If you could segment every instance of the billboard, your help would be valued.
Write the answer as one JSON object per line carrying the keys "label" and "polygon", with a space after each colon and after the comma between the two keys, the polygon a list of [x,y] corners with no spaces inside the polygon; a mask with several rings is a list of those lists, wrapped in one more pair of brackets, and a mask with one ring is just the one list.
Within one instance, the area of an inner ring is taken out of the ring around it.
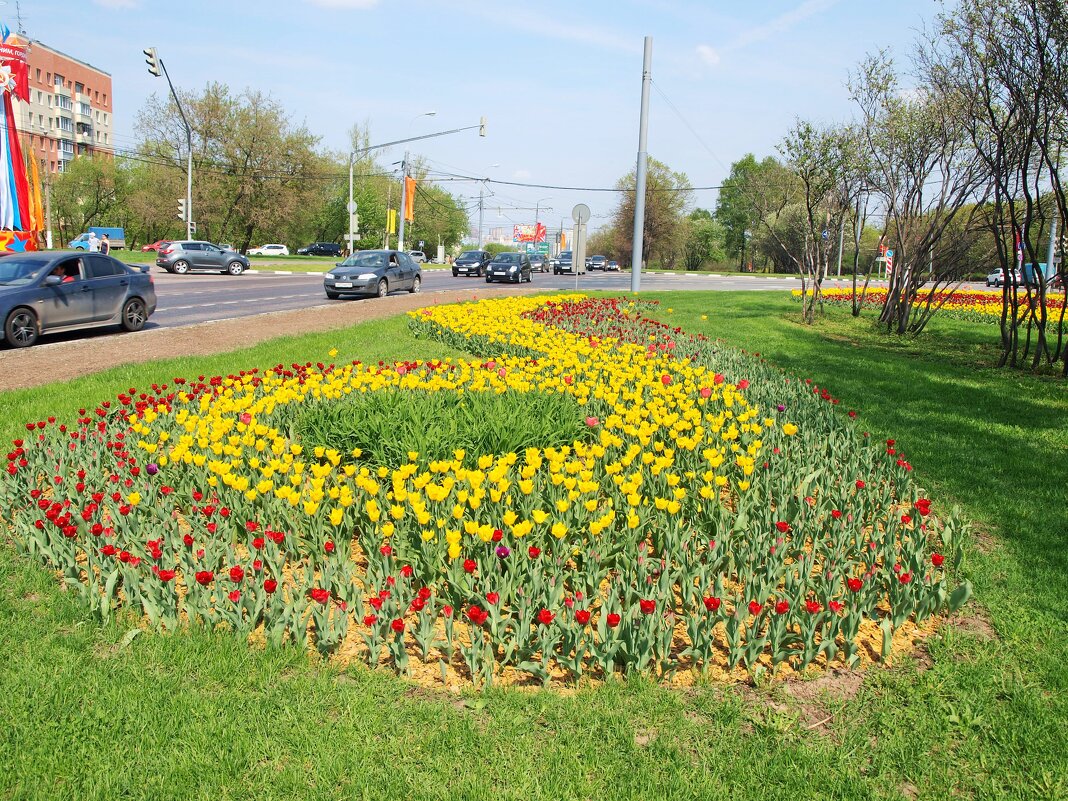
{"label": "billboard", "polygon": [[513,233],[513,242],[519,243],[536,242],[546,242],[546,226],[540,222],[535,225],[529,224],[518,224],[514,226]]}

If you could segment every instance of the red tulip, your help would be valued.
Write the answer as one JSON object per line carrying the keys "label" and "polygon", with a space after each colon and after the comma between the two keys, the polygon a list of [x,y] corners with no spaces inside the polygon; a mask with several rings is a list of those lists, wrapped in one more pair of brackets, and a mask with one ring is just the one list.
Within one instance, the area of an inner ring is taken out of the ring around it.
{"label": "red tulip", "polygon": [[474,625],[479,626],[485,623],[488,617],[488,612],[476,606],[471,606],[467,612],[467,617]]}
{"label": "red tulip", "polygon": [[606,622],[609,628],[614,628],[619,624],[621,620],[621,616],[617,613],[612,612],[608,614],[606,618]]}
{"label": "red tulip", "polygon": [[757,601],[753,600],[748,604],[748,609],[751,615],[755,616],[759,614],[763,609],[763,605]]}
{"label": "red tulip", "polygon": [[705,597],[703,600],[705,608],[710,612],[715,612],[721,607],[721,599],[717,597]]}
{"label": "red tulip", "polygon": [[363,621],[364,625],[369,627],[374,625],[377,621],[378,617],[374,614],[369,614],[363,617]]}
{"label": "red tulip", "polygon": [[496,605],[499,600],[499,594],[496,592],[488,592],[485,597],[488,603],[492,605]]}
{"label": "red tulip", "polygon": [[932,564],[936,567],[941,567],[944,562],[944,557],[941,553],[934,552],[931,557]]}
{"label": "red tulip", "polygon": [[790,524],[784,521],[779,521],[775,523],[775,528],[781,533],[787,533],[790,529]]}
{"label": "red tulip", "polygon": [[198,571],[195,575],[196,582],[204,586],[208,585],[213,580],[214,576],[211,571]]}
{"label": "red tulip", "polygon": [[330,593],[328,590],[321,588],[314,588],[309,592],[313,600],[321,604],[326,604],[330,597]]}
{"label": "red tulip", "polygon": [[782,615],[787,613],[789,609],[789,605],[788,601],[784,600],[779,600],[775,605],[774,610],[777,615]]}
{"label": "red tulip", "polygon": [[533,545],[528,548],[528,554],[529,558],[534,559],[538,558],[540,556],[541,550]]}
{"label": "red tulip", "polygon": [[590,611],[585,609],[575,611],[575,618],[578,623],[582,625],[586,625],[589,621],[591,617]]}
{"label": "red tulip", "polygon": [[859,592],[863,585],[863,579],[854,577],[848,579],[847,582],[848,589],[853,592]]}
{"label": "red tulip", "polygon": [[229,573],[229,577],[231,581],[237,583],[242,581],[244,577],[244,573],[243,569],[239,566],[235,566],[230,569]]}
{"label": "red tulip", "polygon": [[239,590],[231,590],[228,596],[231,602],[236,603],[240,602],[241,594]]}
{"label": "red tulip", "polygon": [[641,613],[647,615],[652,614],[656,608],[656,600],[640,599],[639,601],[639,605]]}
{"label": "red tulip", "polygon": [[272,594],[276,591],[277,587],[277,581],[273,579],[268,579],[264,581],[264,589],[267,594]]}
{"label": "red tulip", "polygon": [[538,614],[538,622],[543,625],[547,625],[551,624],[555,617],[554,613],[547,609],[541,609]]}
{"label": "red tulip", "polygon": [[329,554],[335,552],[336,546],[334,542],[327,540],[324,545],[324,551]]}
{"label": "red tulip", "polygon": [[158,570],[156,574],[160,581],[164,582],[168,582],[174,579],[176,574],[176,570]]}
{"label": "red tulip", "polygon": [[466,559],[463,563],[463,568],[466,573],[471,574],[475,572],[477,565],[475,561],[471,559]]}
{"label": "red tulip", "polygon": [[806,600],[806,610],[811,614],[816,614],[821,611],[822,607],[817,601],[811,600]]}
{"label": "red tulip", "polygon": [[403,619],[398,618],[391,621],[391,629],[395,632],[399,634],[404,632],[405,627],[405,623]]}

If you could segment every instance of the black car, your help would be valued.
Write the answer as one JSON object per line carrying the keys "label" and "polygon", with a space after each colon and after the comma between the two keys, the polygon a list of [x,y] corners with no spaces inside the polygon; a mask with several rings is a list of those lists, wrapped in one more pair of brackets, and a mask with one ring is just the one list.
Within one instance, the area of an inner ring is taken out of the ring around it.
{"label": "black car", "polygon": [[128,266],[110,256],[98,253],[60,252],[14,253],[0,259],[0,317],[3,321],[3,337],[11,347],[26,347],[34,344],[41,334],[87,328],[120,325],[128,331],[140,330],[157,307],[153,280],[147,269]]}
{"label": "black car", "polygon": [[406,290],[413,294],[420,291],[422,281],[420,265],[412,260],[407,253],[394,250],[357,251],[352,256],[336,265],[324,278],[324,289],[328,298],[336,299],[344,295],[352,295],[386,297],[393,290]]}
{"label": "black car", "polygon": [[577,268],[573,263],[573,255],[572,251],[561,251],[553,265],[553,273],[557,275],[564,273],[573,273],[577,271],[582,275],[586,272],[585,267]]}
{"label": "black car", "polygon": [[539,272],[548,272],[550,268],[549,265],[549,260],[547,256],[543,254],[530,254],[530,261],[532,270]]}
{"label": "black car", "polygon": [[499,253],[488,265],[486,273],[486,282],[490,283],[500,280],[517,283],[528,282],[532,281],[532,270],[531,261],[527,254],[516,252]]}
{"label": "black car", "polygon": [[314,242],[297,250],[297,255],[306,255],[323,256],[340,257],[343,253],[340,245],[336,243],[326,242]]}
{"label": "black car", "polygon": [[607,271],[608,267],[608,261],[604,255],[592,255],[588,261],[588,266],[591,271],[596,270]]}
{"label": "black car", "polygon": [[236,276],[249,269],[250,263],[247,257],[235,251],[225,249],[209,242],[188,240],[169,242],[160,246],[155,264],[168,272],[184,275],[192,271],[202,271],[225,272]]}
{"label": "black car", "polygon": [[482,250],[464,251],[454,262],[452,268],[453,278],[461,275],[481,277],[493,257],[488,251]]}

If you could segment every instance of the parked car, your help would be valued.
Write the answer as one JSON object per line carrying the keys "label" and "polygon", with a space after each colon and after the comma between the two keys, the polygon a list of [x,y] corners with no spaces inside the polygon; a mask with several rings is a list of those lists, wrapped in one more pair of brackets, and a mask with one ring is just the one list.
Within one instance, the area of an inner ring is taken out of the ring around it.
{"label": "parked car", "polygon": [[618,262],[613,260],[609,260],[607,266],[607,271],[619,271],[620,267]]}
{"label": "parked car", "polygon": [[496,255],[488,266],[486,272],[486,282],[491,283],[498,280],[505,280],[516,283],[528,282],[532,281],[532,270],[531,261],[527,254],[516,252],[507,252]]}
{"label": "parked car", "polygon": [[170,240],[156,240],[158,241],[142,246],[141,251],[144,252],[158,252],[161,246],[168,244]]}
{"label": "parked car", "polygon": [[548,272],[550,268],[550,262],[547,256],[543,254],[531,254],[529,257],[532,269],[533,270],[539,272]]}
{"label": "parked car", "polygon": [[90,234],[95,233],[98,240],[102,239],[104,234],[107,234],[110,249],[115,250],[119,250],[125,248],[125,236],[124,229],[120,227],[109,227],[91,226],[86,232],[81,234],[68,244],[68,248],[79,250],[88,251],[89,245]]}
{"label": "parked car", "polygon": [[328,298],[336,299],[344,295],[355,295],[384,297],[394,290],[406,290],[413,294],[420,291],[422,280],[421,267],[407,253],[394,250],[372,250],[358,252],[338,264],[324,276],[324,289]]}
{"label": "parked car", "polygon": [[588,267],[591,271],[596,270],[607,271],[608,267],[608,261],[606,257],[602,255],[592,255],[588,261]]}
{"label": "parked car", "polygon": [[143,269],[130,267],[107,255],[96,253],[76,253],[60,251],[12,254],[0,259],[0,317],[3,321],[3,338],[12,347],[26,347],[34,344],[41,334],[87,328],[121,325],[127,332],[140,330],[157,307],[153,280],[146,265]]}
{"label": "parked car", "polygon": [[297,250],[297,255],[305,255],[324,256],[341,257],[342,253],[342,249],[339,244],[330,242],[314,242]]}
{"label": "parked car", "polygon": [[580,274],[585,274],[585,268],[576,268],[573,262],[573,255],[572,251],[561,251],[556,260],[553,266],[553,273],[557,275],[564,273],[575,273],[577,269]]}
{"label": "parked car", "polygon": [[[986,277],[986,286],[1001,287],[1005,282],[1005,273],[1003,268],[997,268]],[[1018,285],[1023,285],[1023,281],[1018,270],[1014,269],[1011,272],[1012,280]]]}
{"label": "parked car", "polygon": [[249,259],[233,250],[227,250],[208,242],[187,240],[165,243],[159,250],[155,264],[170,273],[185,274],[191,271],[205,271],[226,272],[232,275],[239,275],[250,267]]}
{"label": "parked car", "polygon": [[423,251],[414,250],[409,252],[409,256],[416,262],[421,264],[427,262],[427,257]]}
{"label": "parked car", "polygon": [[455,260],[452,267],[452,273],[455,278],[461,275],[473,275],[477,277],[482,277],[487,266],[492,260],[492,256],[488,251],[480,250],[464,251]]}
{"label": "parked car", "polygon": [[266,244],[259,247],[247,250],[248,255],[263,256],[289,256],[290,254],[288,247],[282,244]]}

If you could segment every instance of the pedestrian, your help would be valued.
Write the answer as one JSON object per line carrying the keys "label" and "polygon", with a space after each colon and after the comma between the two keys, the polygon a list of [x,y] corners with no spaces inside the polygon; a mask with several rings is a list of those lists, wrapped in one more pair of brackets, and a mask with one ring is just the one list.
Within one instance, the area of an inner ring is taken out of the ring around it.
{"label": "pedestrian", "polygon": [[96,232],[91,232],[88,241],[88,248],[89,252],[100,252],[100,241],[97,236]]}
{"label": "pedestrian", "polygon": [[108,234],[104,233],[100,242],[99,249],[100,247],[100,252],[106,255],[110,253],[110,242]]}

